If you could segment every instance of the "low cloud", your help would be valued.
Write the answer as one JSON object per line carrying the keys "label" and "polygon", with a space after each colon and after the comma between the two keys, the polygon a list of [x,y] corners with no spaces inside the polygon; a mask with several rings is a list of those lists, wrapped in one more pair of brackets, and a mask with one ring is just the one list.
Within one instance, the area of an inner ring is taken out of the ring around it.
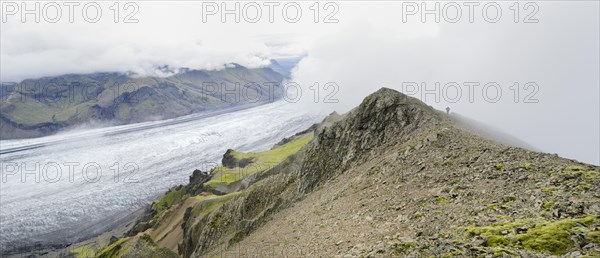
{"label": "low cloud", "polygon": [[[555,3],[540,3],[539,22],[534,24],[514,23],[510,18],[494,24],[483,22],[452,24],[442,23],[426,28],[422,35],[405,33],[400,16],[383,25],[360,20],[318,40],[308,51],[308,57],[302,60],[294,74],[294,80],[304,87],[303,105],[307,108],[326,109],[344,112],[359,104],[366,95],[382,87],[403,90],[402,83],[417,83],[421,91],[409,91],[413,96],[440,110],[450,107],[452,111],[477,120],[522,139],[540,150],[595,164],[600,164],[600,139],[599,74],[599,32],[598,3],[585,3],[574,5]],[[316,82],[334,82],[340,87],[335,97],[339,103],[324,103],[324,96],[332,90],[321,89],[320,98],[315,105],[313,95],[314,90],[308,88]],[[444,95],[444,85],[455,82],[464,90],[455,104],[456,92],[451,89]],[[481,85],[475,88],[472,104],[463,83],[476,82]],[[486,93],[482,90],[487,83],[495,83],[502,91],[502,95],[497,98],[493,87]],[[436,94],[421,95],[424,89],[423,84],[430,90],[435,89],[436,82],[440,82],[440,91]]]}

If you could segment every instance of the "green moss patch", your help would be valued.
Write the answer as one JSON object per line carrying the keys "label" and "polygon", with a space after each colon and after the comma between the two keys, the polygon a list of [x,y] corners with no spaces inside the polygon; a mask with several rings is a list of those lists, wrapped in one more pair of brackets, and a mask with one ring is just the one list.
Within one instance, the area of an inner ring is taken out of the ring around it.
{"label": "green moss patch", "polygon": [[600,230],[596,229],[597,230],[590,231],[586,233],[585,238],[588,241],[593,243],[600,244]]}
{"label": "green moss patch", "polygon": [[287,158],[298,151],[313,139],[313,132],[305,135],[298,137],[283,145],[276,146],[269,150],[262,152],[255,153],[253,152],[246,153],[234,151],[232,154],[236,160],[252,160],[252,163],[243,168],[229,168],[221,166],[213,169],[210,173],[217,175],[204,185],[206,189],[215,189],[220,184],[224,184],[228,185],[242,180],[251,175],[261,171],[265,171],[274,166],[282,162]]}
{"label": "green moss patch", "polygon": [[78,258],[87,258],[94,257],[95,253],[94,247],[94,243],[90,243],[74,248],[72,251],[72,253]]}
{"label": "green moss patch", "polygon": [[527,170],[531,170],[529,169],[533,168],[534,165],[531,163],[525,163],[523,166],[524,169]]}
{"label": "green moss patch", "polygon": [[572,238],[575,234],[585,233],[585,240],[589,242],[598,241],[598,231],[590,229],[593,225],[598,226],[600,223],[600,218],[596,215],[590,215],[585,217],[565,219],[556,221],[544,221],[522,220],[511,222],[505,222],[495,223],[489,226],[479,227],[473,226],[464,228],[471,237],[477,235],[487,238],[483,246],[492,247],[510,247],[535,251],[559,255],[578,249],[578,243],[575,243]]}
{"label": "green moss patch", "polygon": [[556,202],[555,200],[550,200],[545,202],[544,202],[542,207],[545,209],[543,210],[550,211]]}
{"label": "green moss patch", "polygon": [[557,177],[556,183],[558,183],[566,187],[567,191],[571,192],[578,195],[584,192],[594,191],[600,183],[600,172],[594,170],[588,169],[582,166],[567,166],[560,171],[555,173]]}
{"label": "green moss patch", "polygon": [[283,145],[273,147],[273,148],[267,151],[257,153],[251,152],[249,153],[235,152],[234,157],[239,160],[244,159],[256,159],[265,163],[273,163],[277,164],[281,162],[286,158],[291,155],[297,152],[309,142],[313,139],[313,134],[312,133],[299,137]]}
{"label": "green moss patch", "polygon": [[587,180],[594,180],[599,179],[600,172],[592,170],[589,170],[581,166],[567,166],[559,173],[563,176],[569,179],[570,178],[576,178],[578,177]]}
{"label": "green moss patch", "polygon": [[200,203],[195,205],[192,211],[193,217],[203,217],[207,215],[221,206],[235,196],[239,195],[242,192],[236,192],[223,195],[195,196],[195,198],[201,201]]}
{"label": "green moss patch", "polygon": [[173,188],[157,201],[152,204],[152,209],[157,212],[156,216],[153,218],[160,218],[164,212],[172,206],[180,203],[184,201],[189,196],[186,192],[186,190],[183,186],[178,188]]}
{"label": "green moss patch", "polygon": [[414,242],[401,242],[397,243],[394,243],[392,246],[392,254],[395,256],[403,256],[407,254],[418,246],[418,244]]}
{"label": "green moss patch", "polygon": [[502,170],[505,166],[504,163],[496,163],[494,167],[498,170]]}
{"label": "green moss patch", "polygon": [[451,200],[445,197],[439,197],[437,198],[436,198],[435,202],[439,204],[443,204],[450,203],[451,201]]}
{"label": "green moss patch", "polygon": [[126,253],[128,248],[127,243],[126,243],[129,239],[127,236],[126,238],[122,238],[116,241],[100,251],[96,257],[97,258],[106,258],[121,257]]}

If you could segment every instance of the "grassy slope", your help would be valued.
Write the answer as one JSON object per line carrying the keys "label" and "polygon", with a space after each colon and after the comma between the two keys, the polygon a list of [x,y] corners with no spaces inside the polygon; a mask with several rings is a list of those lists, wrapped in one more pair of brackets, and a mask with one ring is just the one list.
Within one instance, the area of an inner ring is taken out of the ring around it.
{"label": "grassy slope", "polygon": [[289,156],[297,152],[305,145],[312,140],[314,134],[310,133],[308,134],[293,140],[286,144],[281,146],[276,146],[270,150],[256,153],[250,152],[251,153],[234,152],[233,155],[237,160],[246,159],[251,159],[253,162],[245,168],[229,168],[221,166],[216,168],[211,172],[216,175],[213,179],[205,184],[205,188],[214,189],[221,184],[231,184],[239,181],[259,171],[263,171],[280,163]]}
{"label": "grassy slope", "polygon": [[235,192],[224,195],[199,195],[185,198],[180,204],[169,207],[169,210],[161,214],[156,225],[145,232],[149,235],[158,246],[172,250],[173,252],[177,252],[177,245],[182,240],[183,234],[182,224],[184,221],[185,214],[187,209],[192,208],[192,217],[201,217],[205,216],[239,193],[240,192]]}
{"label": "grassy slope", "polygon": [[[191,209],[188,219],[196,222],[209,215],[234,197],[240,195],[242,192],[234,192],[223,195],[217,195],[206,193],[194,196],[188,194],[185,187],[177,187],[170,190],[152,204],[152,209],[157,213],[152,220],[152,227],[132,238],[123,238],[99,250],[94,250],[93,245],[89,243],[74,248],[72,252],[77,257],[122,257],[128,254],[135,243],[142,236],[147,235],[158,248],[163,248],[176,252],[178,243],[182,240],[182,225],[185,221],[185,210]],[[309,133],[300,136],[283,145],[278,145],[267,151],[255,153],[249,153],[235,152],[236,158],[253,158],[256,166],[248,170],[249,174],[241,174],[235,169],[228,169],[224,167],[216,167],[212,173],[224,172],[209,181],[207,185],[221,184],[225,178],[231,183],[240,180],[249,175],[266,170],[282,162],[288,157],[297,152],[313,139],[313,134]]]}

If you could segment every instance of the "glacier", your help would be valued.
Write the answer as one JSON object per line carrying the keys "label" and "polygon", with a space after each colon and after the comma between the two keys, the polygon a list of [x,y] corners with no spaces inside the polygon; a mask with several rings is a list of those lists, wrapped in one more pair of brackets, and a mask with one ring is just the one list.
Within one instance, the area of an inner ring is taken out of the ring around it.
{"label": "glacier", "polygon": [[195,114],[173,119],[135,124],[89,129],[73,130],[41,138],[0,141],[0,167],[3,176],[0,185],[0,233],[1,251],[5,253],[35,245],[61,246],[83,240],[111,229],[134,212],[143,208],[171,187],[188,182],[188,178],[194,169],[206,170],[220,164],[222,154],[230,148],[242,151],[256,151],[268,149],[283,138],[305,129],[324,118],[326,114],[304,111],[289,103],[280,101],[246,109]]}

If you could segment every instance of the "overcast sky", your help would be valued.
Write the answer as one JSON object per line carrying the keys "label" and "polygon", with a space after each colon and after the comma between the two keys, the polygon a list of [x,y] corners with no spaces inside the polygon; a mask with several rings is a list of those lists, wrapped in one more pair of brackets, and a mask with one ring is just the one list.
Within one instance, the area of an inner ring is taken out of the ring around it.
{"label": "overcast sky", "polygon": [[[62,17],[56,24],[44,20],[54,18],[54,7],[48,6],[37,24],[31,14],[23,24],[20,13],[8,16],[1,26],[1,80],[5,82],[50,75],[107,71],[133,71],[139,73],[152,73],[154,67],[166,64],[175,67],[215,69],[230,61],[253,67],[267,64],[270,58],[304,57],[293,74],[293,80],[303,87],[303,97],[298,106],[344,112],[357,105],[365,96],[383,86],[403,91],[421,99],[438,109],[450,107],[452,111],[485,123],[521,139],[543,151],[595,164],[600,164],[600,100],[599,5],[598,1],[554,2],[535,2],[536,6],[512,6],[513,2],[498,2],[502,11],[497,22],[492,23],[495,13],[493,6],[488,9],[488,16],[483,16],[483,2],[474,7],[473,22],[469,22],[469,7],[459,2],[462,14],[459,22],[451,23],[456,7],[440,1],[441,21],[436,24],[434,15],[426,16],[427,22],[421,22],[420,11],[403,19],[403,2],[338,2],[332,6],[319,5],[319,22],[315,22],[315,12],[310,9],[314,2],[298,2],[303,14],[296,23],[288,22],[296,16],[292,5],[286,18],[282,15],[283,3],[274,7],[273,23],[269,22],[269,7],[260,2],[262,15],[258,23],[253,23],[255,6],[245,6],[249,2],[241,2],[240,11],[247,11],[237,24],[233,15],[226,16],[226,22],[221,21],[220,12],[204,17],[202,2],[137,2],[139,9],[132,19],[138,19],[138,23],[123,23],[123,19],[135,8],[124,9],[124,3],[120,4],[119,22],[115,24],[112,2],[99,2],[103,14],[96,23],[86,22],[82,14],[82,4],[74,8],[73,23],[69,23],[68,8],[62,5]],[[439,102],[432,93],[425,99],[420,96],[423,84],[433,90],[436,82],[440,83]],[[340,89],[331,99],[338,99],[338,104],[322,102],[335,87],[323,88],[326,82],[334,82]],[[313,103],[313,92],[308,87],[318,82],[321,88],[317,104]],[[480,83],[474,89],[472,102],[464,83]],[[11,13],[12,6],[3,6],[3,14]],[[456,84],[462,89],[462,96],[456,95]],[[93,9],[88,8],[89,19],[95,16]],[[497,87],[503,91],[501,97],[494,94]],[[518,22],[514,21],[515,9],[519,10]],[[337,23],[323,23],[329,14],[329,20]],[[417,82],[418,88],[405,88]],[[486,84],[488,91],[485,99],[483,89]],[[524,24],[524,20],[539,22]],[[516,88],[519,93],[515,104]]]}

